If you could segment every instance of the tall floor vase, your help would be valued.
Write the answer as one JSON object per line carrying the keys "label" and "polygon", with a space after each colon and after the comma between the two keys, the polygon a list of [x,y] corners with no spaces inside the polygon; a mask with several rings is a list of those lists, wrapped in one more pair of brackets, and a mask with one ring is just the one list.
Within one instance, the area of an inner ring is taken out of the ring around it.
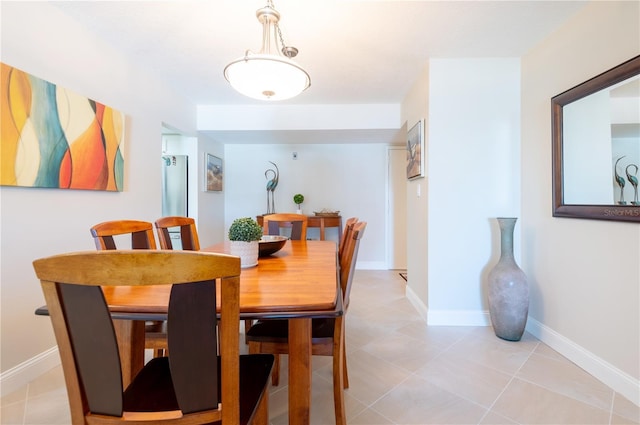
{"label": "tall floor vase", "polygon": [[496,336],[509,341],[519,341],[523,335],[528,315],[529,297],[529,289],[526,276],[515,262],[513,251],[513,233],[517,218],[497,218],[501,234],[501,255],[499,261],[490,271],[488,280],[489,286],[488,300],[491,320]]}

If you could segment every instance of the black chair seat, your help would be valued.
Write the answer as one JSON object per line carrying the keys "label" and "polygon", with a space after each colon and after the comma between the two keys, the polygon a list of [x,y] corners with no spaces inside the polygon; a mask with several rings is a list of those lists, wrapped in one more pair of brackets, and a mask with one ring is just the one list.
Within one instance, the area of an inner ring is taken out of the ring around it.
{"label": "black chair seat", "polygon": [[[147,412],[180,410],[173,387],[168,357],[158,357],[150,360],[143,368],[125,391],[123,397],[124,410],[134,412]],[[248,424],[255,406],[262,395],[262,391],[269,379],[274,361],[274,356],[270,354],[240,355],[240,414],[241,424]],[[218,368],[220,368],[220,357],[218,357]],[[220,380],[218,385],[219,391],[221,395]]]}
{"label": "black chair seat", "polygon": [[[275,319],[271,320],[260,320],[253,325],[246,333],[246,341],[282,343],[288,341],[288,320],[284,319]],[[333,338],[334,332],[335,318],[319,318],[317,319],[312,319],[312,342],[315,343],[320,340]]]}

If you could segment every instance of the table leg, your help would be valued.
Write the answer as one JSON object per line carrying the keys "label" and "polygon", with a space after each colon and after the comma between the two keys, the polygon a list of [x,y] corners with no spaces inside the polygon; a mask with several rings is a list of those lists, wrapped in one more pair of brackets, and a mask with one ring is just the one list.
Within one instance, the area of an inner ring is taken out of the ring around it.
{"label": "table leg", "polygon": [[117,339],[123,377],[123,389],[126,389],[131,381],[142,368],[144,364],[145,321],[119,320],[113,321]]}
{"label": "table leg", "polygon": [[321,218],[320,225],[320,240],[324,241],[325,239],[325,223],[324,219]]}
{"label": "table leg", "polygon": [[289,319],[289,425],[308,425],[310,421],[311,377],[311,318]]}

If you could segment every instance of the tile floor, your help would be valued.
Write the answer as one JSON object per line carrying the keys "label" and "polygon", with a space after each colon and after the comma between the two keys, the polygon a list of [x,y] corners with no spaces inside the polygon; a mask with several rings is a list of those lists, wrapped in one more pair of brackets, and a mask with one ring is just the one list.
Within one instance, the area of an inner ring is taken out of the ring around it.
{"label": "tile floor", "polygon": [[[367,271],[357,270],[347,322],[347,346],[350,387],[345,393],[348,423],[353,424],[590,424],[640,424],[640,408],[609,388],[529,334],[525,334],[521,342],[509,342],[498,339],[489,327],[427,327],[404,296],[404,280],[395,271]],[[5,424],[69,424],[69,416],[62,374],[59,366],[18,391],[1,398],[0,423]],[[334,424],[330,357],[313,357],[312,424]],[[270,410],[272,425],[287,424],[286,356],[283,356],[282,385],[271,389]]]}

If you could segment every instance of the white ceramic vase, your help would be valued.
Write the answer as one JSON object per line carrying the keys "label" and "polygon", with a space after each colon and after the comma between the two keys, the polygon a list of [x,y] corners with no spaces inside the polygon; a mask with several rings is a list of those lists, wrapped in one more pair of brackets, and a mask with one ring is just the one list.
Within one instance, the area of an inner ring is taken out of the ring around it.
{"label": "white ceramic vase", "polygon": [[256,266],[258,264],[259,248],[259,241],[244,242],[246,241],[230,241],[230,254],[236,256],[240,257],[241,261],[241,268],[247,268]]}

